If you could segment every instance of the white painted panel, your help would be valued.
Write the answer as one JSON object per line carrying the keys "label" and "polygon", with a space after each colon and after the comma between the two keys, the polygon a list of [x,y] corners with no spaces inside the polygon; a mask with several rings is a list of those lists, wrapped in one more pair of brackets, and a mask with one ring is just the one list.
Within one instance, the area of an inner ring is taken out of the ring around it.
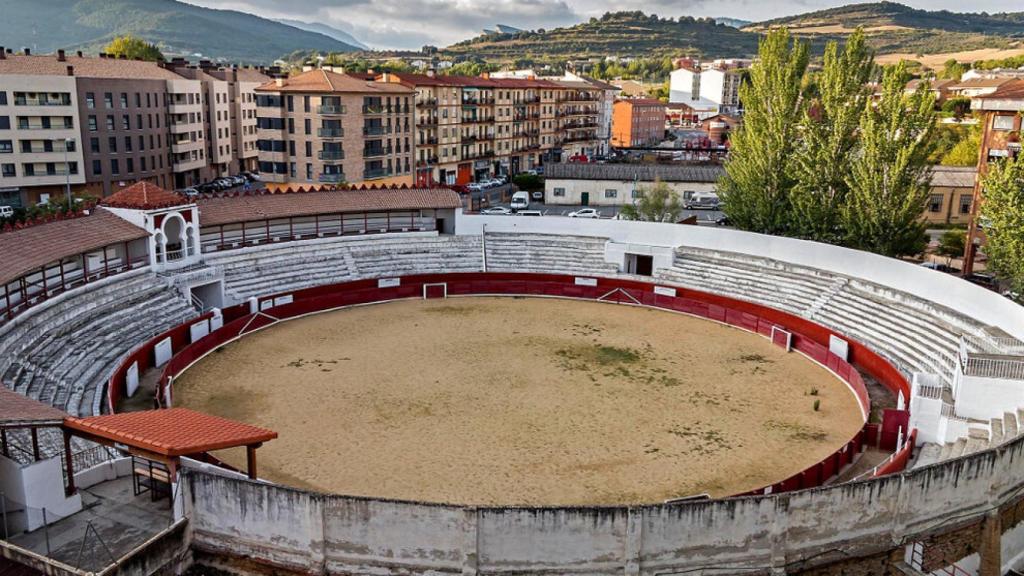
{"label": "white painted panel", "polygon": [[273,301],[273,305],[276,306],[292,303],[294,299],[293,295],[289,294],[284,296],[276,297]]}
{"label": "white painted panel", "polygon": [[378,288],[383,288],[396,287],[400,286],[401,280],[400,278],[382,278],[378,280]]}
{"label": "white painted panel", "polygon": [[168,337],[156,344],[154,351],[155,354],[156,366],[161,366],[169,361],[173,355],[172,346],[172,341],[170,337]]}
{"label": "white painted panel", "polygon": [[210,328],[208,320],[204,320],[190,325],[190,332],[191,342],[195,342],[200,339],[209,334]]}
{"label": "white painted panel", "polygon": [[834,335],[830,335],[829,346],[829,350],[835,355],[845,361],[848,361],[849,349],[849,343],[845,340]]}
{"label": "white painted panel", "polygon": [[223,326],[224,322],[223,316],[220,309],[215,309],[211,312],[213,312],[213,316],[209,319],[210,325],[210,332],[215,331],[219,329]]}
{"label": "white painted panel", "polygon": [[273,300],[265,300],[267,301],[262,301],[259,306],[259,310],[262,311],[272,308],[274,304]]}
{"label": "white painted panel", "polygon": [[126,376],[126,385],[128,397],[133,397],[139,386],[139,371],[138,362],[133,362],[127,371]]}
{"label": "white painted panel", "polygon": [[654,286],[654,292],[659,295],[675,297],[677,293],[676,289],[674,288],[658,286]]}
{"label": "white painted panel", "polygon": [[597,286],[597,278],[579,277],[575,277],[575,285],[586,286]]}

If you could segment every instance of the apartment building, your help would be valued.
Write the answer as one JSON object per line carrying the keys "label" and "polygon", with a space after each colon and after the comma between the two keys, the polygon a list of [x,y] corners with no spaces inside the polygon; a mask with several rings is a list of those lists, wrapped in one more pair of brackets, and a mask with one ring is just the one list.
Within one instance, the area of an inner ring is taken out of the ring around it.
{"label": "apartment building", "polygon": [[260,171],[265,181],[273,183],[334,183],[413,184],[415,90],[396,82],[367,80],[322,69],[314,69],[286,78],[278,78],[256,88],[257,138]]}
{"label": "apartment building", "polygon": [[0,49],[0,205],[26,206],[62,196],[69,183],[74,194],[103,197],[142,179],[166,188],[180,188],[219,176],[255,167],[257,153],[255,142],[255,87],[270,79],[256,70],[218,69],[204,62],[197,69],[180,59],[167,64],[109,57],[84,57],[80,52],[73,55],[60,51],[51,55],[16,54]]}
{"label": "apartment building", "polygon": [[659,100],[653,99],[625,99],[614,102],[612,122],[612,146],[623,148],[655,146],[663,140],[665,135],[666,105]]}
{"label": "apartment building", "polygon": [[990,164],[1008,158],[1019,158],[1022,150],[1021,132],[1024,127],[1024,79],[1012,79],[999,85],[996,90],[982,94],[972,99],[971,108],[979,114],[982,128],[981,144],[971,206],[971,216],[968,232],[967,252],[965,258],[963,269],[964,274],[970,274],[973,270],[974,259],[979,245],[983,242],[983,233],[978,222],[978,210],[983,200],[984,192],[981,182]]}
{"label": "apartment building", "polygon": [[695,65],[685,63],[670,74],[670,104],[684,104],[692,109],[694,115],[698,121],[720,113],[735,114],[739,111],[739,87],[743,78],[736,69],[721,65],[705,68]]}

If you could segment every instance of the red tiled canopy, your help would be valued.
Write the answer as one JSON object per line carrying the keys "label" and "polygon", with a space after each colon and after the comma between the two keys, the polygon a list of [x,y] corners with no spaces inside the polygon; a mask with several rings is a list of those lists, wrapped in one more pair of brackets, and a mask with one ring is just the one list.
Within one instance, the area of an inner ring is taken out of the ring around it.
{"label": "red tiled canopy", "polygon": [[254,445],[277,438],[278,434],[274,431],[183,408],[164,409],[122,413],[83,418],[67,417],[64,423],[67,428],[108,440],[169,457],[183,456],[227,448]]}
{"label": "red tiled canopy", "polygon": [[61,410],[33,399],[29,398],[0,385],[0,428],[7,427],[30,426],[56,426],[62,423],[67,414]]}
{"label": "red tiled canopy", "polygon": [[164,208],[189,204],[189,200],[180,194],[168,191],[156,185],[146,181],[139,181],[134,184],[118,191],[102,200],[101,204],[109,207],[145,210]]}

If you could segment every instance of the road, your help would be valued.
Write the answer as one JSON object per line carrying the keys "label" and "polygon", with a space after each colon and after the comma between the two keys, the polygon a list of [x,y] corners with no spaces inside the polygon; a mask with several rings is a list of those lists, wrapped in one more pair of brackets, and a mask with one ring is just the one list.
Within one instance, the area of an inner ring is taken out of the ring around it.
{"label": "road", "polygon": [[[584,208],[582,205],[547,205],[542,202],[531,201],[529,209],[541,211],[544,215],[561,216],[566,216],[571,212]],[[695,215],[701,224],[708,224],[713,223],[725,214],[723,212],[715,210],[683,210],[680,219]],[[596,208],[603,218],[612,218],[617,215],[621,207],[603,206],[586,206],[589,208]],[[494,202],[490,206],[497,206],[510,207],[507,203]]]}

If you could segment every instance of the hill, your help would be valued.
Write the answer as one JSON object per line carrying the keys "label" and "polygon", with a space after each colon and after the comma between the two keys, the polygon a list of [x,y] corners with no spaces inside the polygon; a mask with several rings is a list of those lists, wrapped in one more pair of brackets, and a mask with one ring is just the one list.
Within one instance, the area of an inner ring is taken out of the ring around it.
{"label": "hill", "polygon": [[662,18],[637,11],[612,13],[569,27],[504,34],[489,34],[455,44],[443,50],[445,57],[474,57],[490,61],[513,61],[519,59],[531,59],[537,61],[570,59],[612,55],[623,56],[641,56],[690,55],[707,57],[751,55],[757,51],[758,35],[720,24],[709,18],[696,19],[691,17]]}
{"label": "hill", "polygon": [[304,30],[237,11],[209,9],[171,0],[3,0],[3,16],[0,20],[0,36],[6,46],[15,48],[30,47],[41,52],[49,52],[59,48],[84,50],[95,54],[116,35],[132,34],[159,45],[166,54],[189,55],[196,54],[228,61],[251,63],[269,63],[287,53],[301,49],[312,49],[334,52],[354,51],[356,47],[319,33]]}
{"label": "hill", "polygon": [[321,34],[363,50],[368,50],[371,48],[360,41],[349,33],[342,30],[325,24],[314,22],[306,22],[297,20],[285,19],[279,19],[278,22],[300,29]]}
{"label": "hill", "polygon": [[742,29],[749,32],[761,32],[773,26],[785,26],[798,35],[819,41],[846,36],[860,25],[869,35],[870,43],[881,53],[937,54],[986,49],[1007,49],[1018,45],[1024,38],[1024,12],[991,14],[983,13],[961,13],[918,9],[894,2],[879,2],[863,4],[854,4],[756,23]]}

